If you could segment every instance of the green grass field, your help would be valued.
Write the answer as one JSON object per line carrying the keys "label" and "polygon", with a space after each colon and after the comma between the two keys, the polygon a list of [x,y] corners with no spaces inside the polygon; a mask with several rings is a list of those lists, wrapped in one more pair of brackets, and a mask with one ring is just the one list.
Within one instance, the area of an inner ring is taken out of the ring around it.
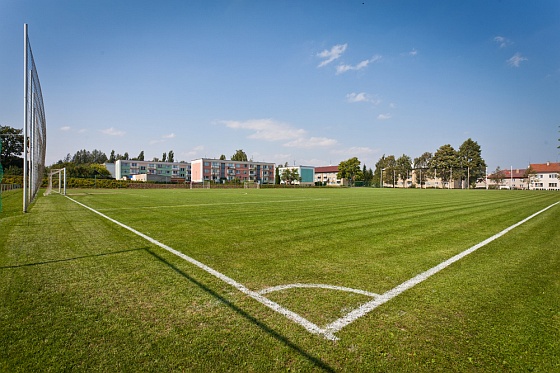
{"label": "green grass field", "polygon": [[[62,196],[40,197],[27,214],[21,214],[21,191],[3,193],[3,211],[0,215],[0,371],[284,371],[560,371],[560,204],[554,206],[336,331],[336,341],[314,333],[204,270]],[[268,299],[323,328],[373,298],[368,295],[302,284],[329,285],[382,294],[560,200],[558,192],[436,190],[353,189],[123,190],[70,190],[71,198],[208,266],[254,293],[274,286],[301,284],[296,287],[263,294]]]}

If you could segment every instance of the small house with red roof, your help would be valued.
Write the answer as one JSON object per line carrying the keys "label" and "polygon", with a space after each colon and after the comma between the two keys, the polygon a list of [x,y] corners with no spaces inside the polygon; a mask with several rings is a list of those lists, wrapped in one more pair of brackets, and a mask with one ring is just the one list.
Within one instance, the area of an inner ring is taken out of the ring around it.
{"label": "small house with red roof", "polygon": [[336,166],[329,166],[315,167],[315,181],[317,185],[332,186],[342,186],[342,180],[338,178],[338,165]]}
{"label": "small house with red roof", "polygon": [[528,171],[530,179],[529,189],[534,190],[560,190],[559,186],[560,182],[560,163],[546,162],[548,163],[536,164],[531,164]]}
{"label": "small house with red roof", "polygon": [[495,173],[488,175],[488,180],[490,184],[494,183],[498,188],[503,189],[520,189],[525,190],[529,188],[529,178],[527,169],[505,169],[500,171],[499,175]]}

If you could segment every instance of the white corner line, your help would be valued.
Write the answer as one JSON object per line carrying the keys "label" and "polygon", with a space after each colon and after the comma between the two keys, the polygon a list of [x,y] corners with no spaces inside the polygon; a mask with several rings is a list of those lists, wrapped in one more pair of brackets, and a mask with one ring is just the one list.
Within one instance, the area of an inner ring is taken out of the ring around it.
{"label": "white corner line", "polygon": [[333,334],[339,331],[346,326],[383,304],[407,290],[422,282],[445,268],[473,252],[504,235],[513,229],[560,203],[559,201],[545,208],[514,224],[498,233],[433,267],[400,284],[371,301],[364,304],[350,312],[346,315],[333,322],[325,327],[326,330]]}
{"label": "white corner line", "polygon": [[281,314],[290,320],[300,325],[313,334],[318,334],[329,340],[339,340],[335,335],[328,330],[320,327],[290,310],[283,307],[260,294],[249,289],[240,283],[206,265],[136,230],[86,205],[75,200],[68,196],[65,197],[71,201],[118,225],[141,237],[155,245],[183,259],[207,272],[235,288],[241,292],[273,310]]}
{"label": "white corner line", "polygon": [[381,296],[378,294],[358,289],[351,288],[339,286],[324,284],[316,284],[296,283],[293,284],[282,285],[266,288],[261,290],[256,293],[261,294],[266,294],[278,291],[288,290],[294,288],[318,288],[348,292],[363,295],[374,298]]}

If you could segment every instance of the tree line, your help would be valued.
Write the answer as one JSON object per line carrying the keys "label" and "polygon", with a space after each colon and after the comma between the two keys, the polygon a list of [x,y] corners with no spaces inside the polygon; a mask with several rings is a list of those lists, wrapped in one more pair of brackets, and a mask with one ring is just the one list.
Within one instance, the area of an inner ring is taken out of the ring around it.
{"label": "tree line", "polygon": [[480,145],[469,137],[456,151],[450,144],[442,145],[435,153],[425,152],[414,160],[409,156],[404,154],[397,158],[393,155],[383,155],[375,165],[375,172],[365,166],[360,170],[360,162],[356,156],[340,163],[338,177],[348,179],[352,184],[359,180],[365,186],[389,184],[394,188],[398,180],[407,180],[413,175],[412,171],[416,170],[413,182],[420,186],[424,185],[427,179],[438,178],[445,182],[460,180],[466,181],[469,186],[474,186],[477,180],[485,176],[486,172],[486,163],[482,157]]}
{"label": "tree line", "polygon": [[[484,177],[486,172],[486,164],[481,155],[481,149],[478,143],[469,138],[456,150],[449,144],[443,145],[434,153],[426,152],[414,159],[404,154],[397,158],[393,155],[383,155],[375,165],[375,171],[365,165],[360,168],[361,163],[356,156],[340,163],[338,177],[348,179],[352,184],[359,182],[366,186],[380,186],[385,183],[394,186],[398,180],[408,180],[412,174],[412,170],[416,170],[414,182],[420,186],[424,184],[427,179],[436,177],[445,182],[456,180],[466,181],[471,186],[475,184],[478,179]],[[137,156],[131,158],[127,152],[121,155],[112,150],[109,157],[101,151],[96,149],[89,151],[84,149],[78,151],[72,156],[69,152],[66,157],[47,168],[47,171],[53,168],[57,169],[66,167],[68,176],[85,178],[90,177],[110,177],[109,171],[102,165],[106,162],[113,163],[119,160],[135,160],[144,161],[145,157],[143,149]],[[21,156],[23,152],[23,130],[5,126],[0,126],[0,134],[2,142],[1,163],[5,175],[23,175],[23,160]],[[171,150],[163,153],[161,158],[154,157],[153,162],[175,162],[175,153]],[[230,159],[234,161],[248,161],[247,154],[241,149],[237,149]],[[299,175],[286,173],[282,175],[276,175],[277,182],[281,179],[290,183],[299,179]],[[220,159],[226,160],[225,155],[221,154]]]}

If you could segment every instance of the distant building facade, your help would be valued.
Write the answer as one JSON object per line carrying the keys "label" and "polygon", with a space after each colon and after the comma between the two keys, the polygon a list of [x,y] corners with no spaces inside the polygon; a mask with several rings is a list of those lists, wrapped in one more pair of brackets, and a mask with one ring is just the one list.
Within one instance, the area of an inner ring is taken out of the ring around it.
{"label": "distant building facade", "polygon": [[529,180],[527,172],[527,169],[513,169],[507,170],[503,169],[505,170],[501,170],[501,175],[492,174],[488,176],[488,181],[489,185],[493,185],[500,189],[517,189],[524,190],[529,188]]}
{"label": "distant building facade", "polygon": [[[314,185],[315,181],[315,167],[311,166],[299,166],[291,166],[279,167],[278,169],[280,177],[282,177],[283,171],[288,169],[292,171],[297,170],[300,180],[292,182],[296,185],[305,185],[307,186]],[[285,181],[281,180],[280,183],[285,185]]]}
{"label": "distant building facade", "polygon": [[530,176],[529,189],[534,190],[560,190],[559,186],[560,180],[559,181],[560,169],[560,163],[547,162],[542,164],[530,164],[529,170],[530,172]]}
{"label": "distant building facade", "polygon": [[247,161],[238,161],[203,158],[191,161],[191,181],[195,182],[212,181],[217,183],[226,182],[231,182],[236,180],[240,182],[256,182],[260,184],[274,184],[275,178],[275,163]]}
{"label": "distant building facade", "polygon": [[[112,176],[116,179],[123,179],[154,180],[172,182],[181,182],[190,181],[191,167],[190,163],[186,162],[161,162],[149,161],[127,160],[117,160],[113,165],[107,162],[106,167],[109,171],[114,170]],[[155,175],[155,177],[144,178],[140,177],[133,177],[136,175]]]}
{"label": "distant building facade", "polygon": [[342,186],[342,181],[338,177],[338,166],[324,166],[320,167],[315,167],[314,172],[315,182],[321,185],[328,186]]}

